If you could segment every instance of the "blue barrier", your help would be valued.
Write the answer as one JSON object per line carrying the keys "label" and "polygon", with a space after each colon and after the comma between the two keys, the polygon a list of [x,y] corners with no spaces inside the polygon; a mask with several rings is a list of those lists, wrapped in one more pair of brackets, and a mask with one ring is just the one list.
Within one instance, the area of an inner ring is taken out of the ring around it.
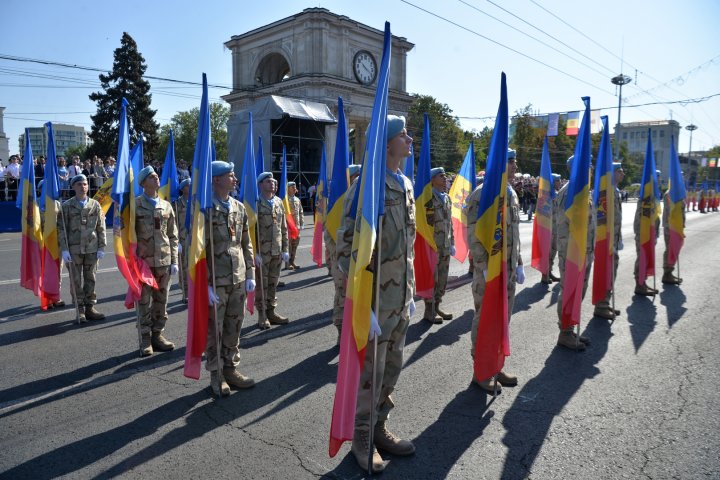
{"label": "blue barrier", "polygon": [[[15,202],[0,202],[0,232],[21,232],[21,210],[17,208]],[[111,206],[106,217],[106,226],[112,228],[114,210]]]}

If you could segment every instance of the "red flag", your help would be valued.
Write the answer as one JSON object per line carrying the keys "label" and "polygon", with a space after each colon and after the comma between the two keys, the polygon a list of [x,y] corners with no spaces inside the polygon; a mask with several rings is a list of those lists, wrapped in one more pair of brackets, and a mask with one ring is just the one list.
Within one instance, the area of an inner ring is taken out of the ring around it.
{"label": "red flag", "polygon": [[36,296],[40,296],[41,280],[41,254],[42,238],[40,212],[36,196],[33,157],[28,128],[25,133],[25,142],[24,157],[19,184],[18,196],[16,200],[16,206],[21,209],[22,234],[21,243],[20,285],[24,288],[31,290]]}
{"label": "red flag", "polygon": [[431,168],[430,149],[430,126],[427,112],[424,116],[424,130],[415,186],[416,214],[416,235],[414,247],[415,253],[414,263],[416,286],[416,294],[425,299],[433,299],[435,284],[435,274],[438,262],[437,247],[434,238],[434,225],[429,224],[427,218],[429,213],[427,207],[432,201],[433,194],[430,173]]}

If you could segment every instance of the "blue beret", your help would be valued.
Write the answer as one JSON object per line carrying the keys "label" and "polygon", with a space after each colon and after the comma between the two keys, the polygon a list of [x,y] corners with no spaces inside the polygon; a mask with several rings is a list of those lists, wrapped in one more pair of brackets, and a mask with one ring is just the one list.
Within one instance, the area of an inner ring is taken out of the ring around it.
{"label": "blue beret", "polygon": [[442,167],[431,168],[430,173],[431,179],[440,174],[445,174],[444,168]]}
{"label": "blue beret", "polygon": [[507,154],[507,160],[515,160],[516,158],[516,151],[512,149],[508,149]]}
{"label": "blue beret", "polygon": [[559,174],[554,173],[552,174],[551,174],[553,182],[561,179],[561,175]]}
{"label": "blue beret", "polygon": [[179,190],[181,190],[186,186],[192,185],[191,184],[191,179],[189,178],[185,178],[179,185]]}
{"label": "blue beret", "polygon": [[569,168],[571,167],[574,160],[574,155],[573,155],[569,157],[566,162],[567,167]]}
{"label": "blue beret", "polygon": [[350,178],[361,173],[361,165],[357,164],[351,164],[348,168]]}
{"label": "blue beret", "polygon": [[218,176],[224,175],[230,172],[234,171],[234,164],[229,162],[221,161],[212,161],[211,167],[212,175],[213,177]]}
{"label": "blue beret", "polygon": [[37,189],[41,189],[44,183],[44,179],[42,180],[40,180],[37,185]]}
{"label": "blue beret", "polygon": [[78,174],[72,178],[70,182],[70,186],[72,187],[76,182],[81,181],[87,182],[87,177],[83,174]]}
{"label": "blue beret", "polygon": [[289,181],[291,182],[287,182],[287,187],[291,187],[291,186],[295,187],[296,185],[297,184],[293,181]]}
{"label": "blue beret", "polygon": [[656,170],[656,174],[660,175],[661,174],[663,173],[659,170]]}
{"label": "blue beret", "polygon": [[268,178],[272,178],[272,173],[270,172],[263,172],[259,174],[257,178],[257,183],[259,183],[263,181]]}
{"label": "blue beret", "polygon": [[141,186],[143,182],[150,174],[155,173],[155,172],[152,166],[148,166],[140,170],[140,171],[138,175],[138,182]]}
{"label": "blue beret", "polygon": [[389,140],[400,134],[405,127],[406,121],[405,117],[403,116],[387,115],[387,140]]}
{"label": "blue beret", "polygon": [[623,167],[621,162],[613,162],[612,165],[613,172],[614,171],[618,169],[622,169]]}

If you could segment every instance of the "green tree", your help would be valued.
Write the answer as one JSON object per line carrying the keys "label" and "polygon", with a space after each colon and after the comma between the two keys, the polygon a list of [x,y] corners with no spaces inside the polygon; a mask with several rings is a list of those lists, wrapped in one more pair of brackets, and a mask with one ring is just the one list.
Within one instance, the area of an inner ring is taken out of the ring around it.
{"label": "green tree", "polygon": [[527,106],[516,112],[512,119],[513,132],[512,137],[509,143],[509,147],[515,149],[517,153],[517,158],[518,172],[528,173],[534,176],[539,175],[541,159],[543,140],[546,131],[546,127],[538,121],[538,118],[531,113],[532,105],[528,104]]}
{"label": "green tree", "polygon": [[424,113],[428,114],[430,122],[431,152],[431,162],[433,167],[440,166],[449,171],[457,171],[462,163],[469,143],[459,125],[459,120],[452,115],[452,111],[448,105],[440,103],[432,96],[415,94],[413,103],[408,111],[407,128],[414,139],[415,162],[417,163],[422,145],[422,138],[424,127]]}
{"label": "green tree", "polygon": [[100,74],[99,78],[104,92],[94,92],[88,97],[97,104],[97,113],[91,116],[93,123],[90,135],[94,143],[88,149],[88,155],[96,154],[103,157],[117,152],[118,142],[119,118],[122,98],[126,98],[128,102],[127,112],[131,143],[135,144],[141,133],[144,137],[144,150],[148,156],[157,151],[158,140],[157,135],[158,125],[154,120],[155,110],[150,109],[151,100],[150,85],[143,77],[147,68],[144,58],[138,51],[136,41],[125,31],[121,40],[121,46],[114,51],[113,70],[107,74]]}
{"label": "green tree", "polygon": [[[154,156],[159,159],[164,159],[169,141],[169,133],[172,128],[175,144],[175,153],[177,161],[184,160],[190,166],[193,159],[198,126],[199,118],[199,106],[190,110],[176,113],[171,119],[169,124],[161,125],[158,146]],[[230,108],[220,103],[210,103],[210,109],[211,136],[215,143],[217,160],[228,160],[227,139],[227,122],[230,116]]]}
{"label": "green tree", "polygon": [[66,149],[63,154],[67,161],[69,159],[73,156],[78,155],[83,160],[87,158],[86,153],[88,147],[80,145],[76,145]]}

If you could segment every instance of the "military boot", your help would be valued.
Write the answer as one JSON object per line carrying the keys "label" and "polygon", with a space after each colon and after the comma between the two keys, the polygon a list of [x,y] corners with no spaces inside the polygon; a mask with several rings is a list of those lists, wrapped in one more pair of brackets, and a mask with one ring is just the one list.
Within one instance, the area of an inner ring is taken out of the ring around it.
{"label": "military boot", "polygon": [[289,319],[276,313],[274,308],[270,308],[267,312],[267,318],[270,324],[279,325],[284,325],[289,323]]}
{"label": "military boot", "polygon": [[77,309],[78,315],[78,321],[80,324],[87,323],[87,319],[85,315],[84,311],[85,310],[81,307]]}
{"label": "military boot", "polygon": [[603,305],[597,304],[594,310],[594,316],[610,320],[613,320],[615,317],[614,312],[608,305]]}
{"label": "military boot", "polygon": [[498,394],[502,392],[502,387],[499,381],[496,383],[494,377],[492,377],[483,381],[478,381],[473,375],[473,382],[485,392],[491,394],[497,393]]}
{"label": "military boot", "polygon": [[449,320],[453,319],[453,314],[447,313],[440,309],[440,303],[442,302],[437,301],[435,307],[435,311],[436,315],[440,316],[443,320]]}
{"label": "military boot", "polygon": [[167,340],[162,334],[162,332],[153,332],[151,339],[151,344],[154,350],[165,352],[166,351],[172,351],[175,347],[174,343]]}
{"label": "military boot", "polygon": [[411,441],[402,439],[387,429],[386,422],[383,422],[378,421],[374,430],[373,440],[375,447],[394,455],[403,456],[412,455],[415,451],[414,445]]}
{"label": "military boot", "polygon": [[680,284],[680,279],[672,274],[672,270],[668,271],[665,271],[665,272],[662,278],[662,283],[667,284],[676,285]]}
{"label": "military boot", "polygon": [[140,348],[141,356],[144,357],[150,356],[154,353],[152,345],[151,336],[148,334],[141,334]]}
{"label": "military boot", "polygon": [[512,373],[508,373],[504,371],[500,371],[497,375],[497,379],[500,384],[507,387],[517,386],[518,382],[518,377]]}
{"label": "military boot", "polygon": [[571,350],[584,350],[586,347],[586,343],[582,341],[581,342],[582,338],[580,338],[571,330],[561,330],[557,342],[557,346],[562,346]]}
{"label": "military boot", "polygon": [[443,318],[433,312],[434,308],[432,302],[425,301],[425,310],[424,314],[423,319],[433,324],[440,324],[443,322]]}
{"label": "military boot", "polygon": [[216,396],[228,396],[230,393],[230,387],[226,382],[223,376],[216,371],[211,371],[211,388],[213,392]]}
{"label": "military boot", "polygon": [[553,280],[551,279],[549,275],[543,275],[541,279],[541,281],[542,283],[547,285],[552,284]]}
{"label": "military boot", "polygon": [[88,320],[95,321],[104,320],[106,316],[95,309],[94,305],[86,305],[85,308],[85,316]]}
{"label": "military boot", "polygon": [[[363,471],[368,471],[368,460],[370,448],[369,441],[369,431],[355,429],[352,443],[351,450],[355,457],[358,464]],[[390,461],[384,461],[374,446],[372,446],[372,473],[379,473],[383,471]]]}
{"label": "military boot", "polygon": [[337,341],[337,345],[340,345],[341,339],[342,325],[335,325],[338,331]]}
{"label": "military boot", "polygon": [[637,285],[634,292],[636,295],[653,296],[657,293],[658,293],[657,290],[651,288],[645,283],[641,285]]}
{"label": "military boot", "polygon": [[267,319],[264,311],[258,309],[258,326],[261,330],[265,330],[270,328],[271,327],[270,323]]}
{"label": "military boot", "polygon": [[253,379],[246,376],[237,371],[234,367],[224,367],[223,370],[223,376],[227,384],[231,387],[238,389],[247,389],[252,387],[256,384]]}

